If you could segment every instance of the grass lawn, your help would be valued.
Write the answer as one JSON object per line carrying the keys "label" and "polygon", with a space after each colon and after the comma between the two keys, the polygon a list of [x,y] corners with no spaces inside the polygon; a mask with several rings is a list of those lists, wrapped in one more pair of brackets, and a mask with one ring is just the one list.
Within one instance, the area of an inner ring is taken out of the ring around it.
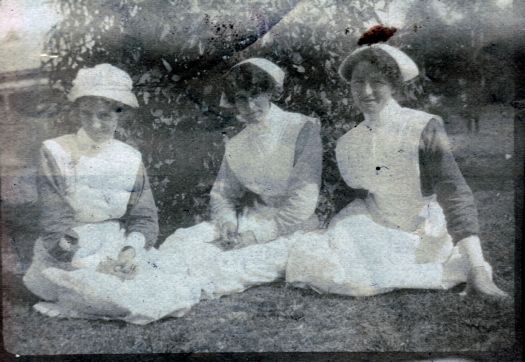
{"label": "grass lawn", "polygon": [[[279,283],[251,288],[243,293],[197,304],[185,317],[168,319],[143,326],[137,326],[119,322],[55,319],[43,316],[32,310],[31,306],[36,300],[21,286],[21,277],[4,269],[3,280],[3,311],[4,345],[9,352],[25,355],[29,354],[120,353],[237,351],[510,351],[514,348],[515,316],[512,302],[494,304],[471,296],[459,297],[462,286],[449,291],[425,291],[403,290],[368,298],[355,298],[332,295],[320,295],[313,291],[298,289]],[[458,160],[474,192],[479,209],[482,240],[487,260],[494,266],[496,283],[510,293],[514,293],[514,188],[512,178],[512,119],[508,116],[502,117],[500,108],[492,108],[483,113],[480,135],[455,134],[451,138]]]}

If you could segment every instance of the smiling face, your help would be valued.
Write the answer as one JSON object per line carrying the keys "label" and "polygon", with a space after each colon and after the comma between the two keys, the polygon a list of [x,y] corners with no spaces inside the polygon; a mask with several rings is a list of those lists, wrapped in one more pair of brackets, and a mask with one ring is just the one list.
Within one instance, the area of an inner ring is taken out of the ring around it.
{"label": "smiling face", "polygon": [[275,86],[274,82],[268,74],[256,67],[249,65],[245,65],[237,68],[232,71],[228,79],[225,90],[229,95],[230,101],[234,104],[237,117],[241,122],[248,123],[257,123],[263,119],[271,107],[271,101],[275,91]]}
{"label": "smiling face", "polygon": [[97,143],[103,143],[113,138],[120,118],[125,108],[119,103],[99,97],[82,97],[76,101],[77,108],[82,127],[90,138]]}
{"label": "smiling face", "polygon": [[377,66],[368,61],[361,61],[353,68],[350,84],[353,98],[355,103],[364,114],[376,114],[381,111],[392,97],[393,92],[393,88],[390,82]]}
{"label": "smiling face", "polygon": [[239,120],[246,123],[256,123],[263,119],[269,110],[271,105],[271,93],[267,92],[255,92],[244,90],[240,90],[235,93],[234,98],[235,106]]}

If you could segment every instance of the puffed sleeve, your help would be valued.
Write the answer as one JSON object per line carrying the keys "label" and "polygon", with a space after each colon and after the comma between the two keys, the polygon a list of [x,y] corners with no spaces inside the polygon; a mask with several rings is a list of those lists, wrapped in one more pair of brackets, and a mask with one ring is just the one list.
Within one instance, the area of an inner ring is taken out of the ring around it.
{"label": "puffed sleeve", "polygon": [[237,207],[239,200],[244,194],[245,190],[229,166],[225,157],[223,160],[218,174],[211,191],[210,196],[210,206],[211,218],[216,224],[221,225],[226,222],[230,222],[237,226]]}
{"label": "puffed sleeve", "polygon": [[320,133],[320,127],[318,122],[308,121],[299,133],[296,143],[295,160],[293,169],[290,180],[288,198],[277,213],[275,219],[278,228],[279,234],[286,234],[289,229],[298,224],[305,222],[314,214],[318,201],[321,178],[322,166],[322,147]]}
{"label": "puffed sleeve", "polygon": [[437,200],[444,212],[448,231],[455,243],[469,236],[478,235],[479,231],[478,217],[473,195],[458,166],[452,153],[442,121],[434,118],[427,125],[422,133],[419,146],[419,162],[420,166],[422,191],[425,196],[436,194]]}
{"label": "puffed sleeve", "polygon": [[128,204],[127,211],[123,218],[124,219],[127,234],[134,232],[141,233],[145,238],[145,246],[147,249],[153,246],[156,242],[159,230],[158,221],[158,215],[149,181],[144,165],[141,163],[131,195]]}
{"label": "puffed sleeve", "polygon": [[66,196],[66,181],[50,151],[43,145],[40,151],[39,168],[37,179],[37,186],[41,210],[40,217],[41,238],[43,242],[44,247],[52,257],[60,261],[66,262],[70,262],[76,250],[75,246],[69,251],[64,250],[58,246],[61,238],[69,236],[71,241],[75,241],[77,238],[76,234],[72,229],[75,225],[75,213],[71,206],[67,201]]}

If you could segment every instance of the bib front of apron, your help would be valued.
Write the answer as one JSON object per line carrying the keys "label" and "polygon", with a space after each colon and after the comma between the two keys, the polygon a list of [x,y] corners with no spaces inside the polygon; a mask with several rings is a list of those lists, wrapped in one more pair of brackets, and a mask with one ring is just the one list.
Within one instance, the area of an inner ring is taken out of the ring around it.
{"label": "bib front of apron", "polygon": [[229,141],[226,146],[225,157],[230,168],[242,185],[255,194],[268,198],[285,195],[287,191],[291,174],[294,166],[295,146],[298,135],[305,123],[300,115],[280,110],[277,106],[272,104],[270,111],[265,120],[265,127],[257,127],[257,125],[250,125]]}
{"label": "bib front of apron", "polygon": [[134,187],[141,160],[140,153],[129,146],[117,140],[112,140],[106,143],[94,152],[87,153],[80,150],[76,135],[67,135],[51,140],[45,141],[44,145],[52,154],[65,180],[66,186],[66,199],[75,212],[76,221],[81,224],[96,223],[119,218],[125,214],[131,193]]}
{"label": "bib front of apron", "polygon": [[350,131],[338,141],[336,153],[339,168],[346,183],[352,188],[369,190],[365,201],[369,212],[376,221],[386,226],[409,232],[414,232],[424,228],[424,233],[440,237],[446,234],[446,225],[442,209],[436,201],[435,196],[424,197],[421,192],[419,161],[419,147],[421,134],[428,123],[434,116],[423,112],[402,107],[396,103],[388,105],[389,109],[384,113],[385,121],[379,126],[375,126],[366,120]]}

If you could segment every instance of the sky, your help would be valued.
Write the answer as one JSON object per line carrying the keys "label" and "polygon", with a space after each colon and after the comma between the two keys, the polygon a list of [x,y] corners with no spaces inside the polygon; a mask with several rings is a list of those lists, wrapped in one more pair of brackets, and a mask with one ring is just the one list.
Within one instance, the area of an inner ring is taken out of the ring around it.
{"label": "sky", "polygon": [[60,19],[59,13],[46,0],[0,0],[0,73],[4,72],[34,68],[39,67],[45,33]]}

